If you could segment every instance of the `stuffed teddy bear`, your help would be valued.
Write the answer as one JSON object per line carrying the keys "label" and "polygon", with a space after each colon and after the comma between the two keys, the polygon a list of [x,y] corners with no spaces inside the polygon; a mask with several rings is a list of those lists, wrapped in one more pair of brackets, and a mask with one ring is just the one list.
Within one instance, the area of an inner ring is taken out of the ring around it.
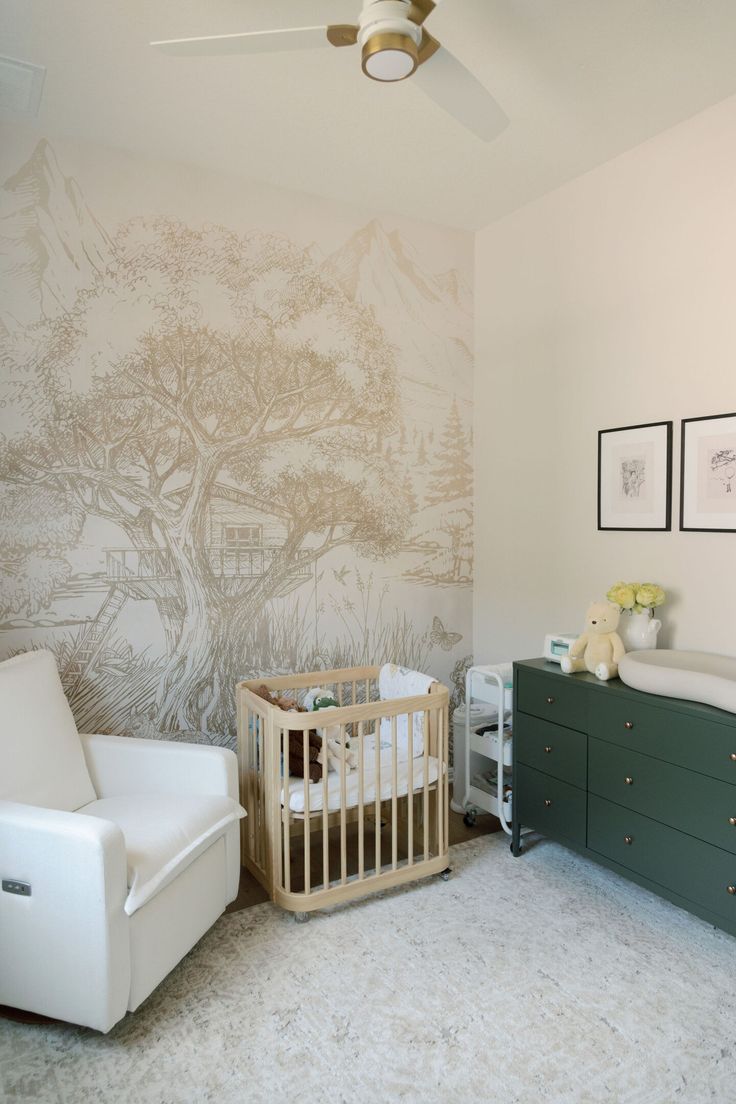
{"label": "stuffed teddy bear", "polygon": [[[304,751],[303,730],[289,730],[288,759],[289,774],[293,777],[304,777]],[[321,757],[323,741],[315,729],[309,729],[308,734],[308,775],[310,782],[316,782],[321,780],[323,772]],[[280,696],[271,692],[266,685],[263,684],[253,692],[267,702],[286,712],[307,712],[305,708],[299,706],[296,700]]]}
{"label": "stuffed teddy bear", "polygon": [[603,681],[616,677],[618,672],[618,664],[625,652],[624,644],[617,632],[620,616],[619,606],[605,601],[591,603],[586,614],[586,630],[573,644],[568,655],[561,658],[561,669],[565,673],[587,670]]}

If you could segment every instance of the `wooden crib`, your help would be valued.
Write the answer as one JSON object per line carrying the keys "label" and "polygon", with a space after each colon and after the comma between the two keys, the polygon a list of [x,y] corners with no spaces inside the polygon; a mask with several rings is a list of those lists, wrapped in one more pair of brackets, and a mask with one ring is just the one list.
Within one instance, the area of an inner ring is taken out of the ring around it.
{"label": "wooden crib", "polygon": [[[247,681],[238,684],[238,746],[241,800],[248,812],[241,829],[243,861],[276,903],[306,919],[311,911],[433,874],[445,874],[448,867],[448,689],[434,681],[427,694],[381,701],[378,692],[379,667],[358,667]],[[357,766],[350,772],[343,757],[338,771],[323,771],[321,781],[308,781],[308,730],[327,725],[342,749],[357,748]],[[309,690],[320,687],[333,696],[340,707],[316,712],[284,712],[253,692],[264,684],[272,692],[301,701]],[[304,758],[304,778],[288,776],[289,732],[301,738]],[[415,756],[415,717],[423,716],[422,754]],[[402,758],[397,731],[404,715],[408,746]],[[390,747],[380,752],[381,719],[388,718],[383,730],[390,732]],[[363,741],[373,733],[374,751]]]}

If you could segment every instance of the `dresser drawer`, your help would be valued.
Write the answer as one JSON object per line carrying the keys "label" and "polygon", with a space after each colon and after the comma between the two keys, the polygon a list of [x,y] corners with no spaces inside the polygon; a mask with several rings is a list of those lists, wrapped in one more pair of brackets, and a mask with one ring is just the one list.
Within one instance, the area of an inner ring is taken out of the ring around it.
{"label": "dresser drawer", "polygon": [[682,897],[736,923],[736,894],[729,893],[729,885],[736,890],[736,859],[733,855],[635,812],[591,794],[588,807],[588,848]]}
{"label": "dresser drawer", "polygon": [[702,719],[632,698],[617,700],[610,699],[591,712],[590,734],[712,777],[736,784],[736,727]]}
{"label": "dresser drawer", "polygon": [[586,731],[588,694],[587,688],[574,682],[574,676],[565,676],[561,674],[546,674],[519,668],[516,673],[517,685],[517,710],[558,724],[582,731]]}
{"label": "dresser drawer", "polygon": [[593,793],[736,854],[736,787],[729,784],[630,750],[592,738],[589,742],[588,789]]}
{"label": "dresser drawer", "polygon": [[515,779],[514,800],[514,814],[519,816],[520,822],[551,836],[559,836],[582,846],[585,844],[587,795],[585,791],[525,765],[517,764]]}
{"label": "dresser drawer", "polygon": [[513,737],[514,753],[518,761],[583,789],[586,787],[587,769],[587,737],[582,733],[518,712],[514,718]]}

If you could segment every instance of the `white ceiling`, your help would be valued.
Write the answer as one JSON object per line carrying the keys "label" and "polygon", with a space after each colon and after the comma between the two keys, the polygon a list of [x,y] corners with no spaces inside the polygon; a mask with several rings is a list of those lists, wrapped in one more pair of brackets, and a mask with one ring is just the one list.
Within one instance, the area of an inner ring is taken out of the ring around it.
{"label": "white ceiling", "polygon": [[384,87],[362,77],[357,48],[245,57],[182,59],[162,55],[147,46],[149,39],[356,20],[361,0],[4,0],[0,8],[0,53],[48,67],[39,123],[44,134],[96,140],[141,153],[201,165],[212,170],[465,228],[477,228],[736,92],[736,0],[444,0],[427,25],[491,90],[512,121],[506,131],[490,146],[480,142],[437,108],[410,81]]}

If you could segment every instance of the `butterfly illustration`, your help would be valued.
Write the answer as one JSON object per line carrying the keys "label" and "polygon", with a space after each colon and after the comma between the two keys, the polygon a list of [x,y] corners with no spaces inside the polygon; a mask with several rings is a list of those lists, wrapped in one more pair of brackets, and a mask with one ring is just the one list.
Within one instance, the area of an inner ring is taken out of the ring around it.
{"label": "butterfly illustration", "polygon": [[445,652],[450,650],[463,639],[462,634],[447,631],[439,617],[435,616],[433,620],[433,626],[430,635],[431,644],[439,645]]}
{"label": "butterfly illustration", "polygon": [[338,570],[333,569],[333,574],[336,580],[344,586],[346,585],[345,580],[346,576],[350,573],[350,569],[346,566]]}

